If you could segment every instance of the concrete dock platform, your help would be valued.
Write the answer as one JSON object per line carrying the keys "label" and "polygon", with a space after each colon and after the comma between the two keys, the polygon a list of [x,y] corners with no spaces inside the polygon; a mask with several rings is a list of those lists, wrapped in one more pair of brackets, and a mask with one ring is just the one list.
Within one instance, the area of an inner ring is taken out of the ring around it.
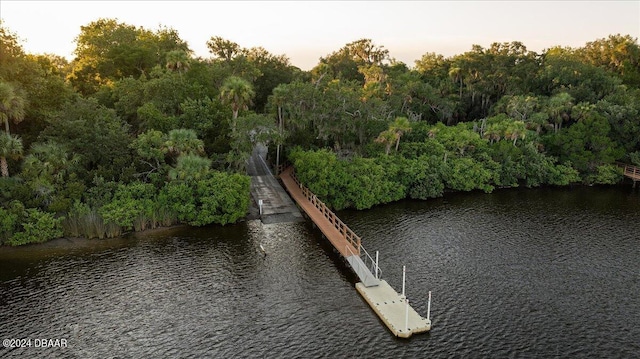
{"label": "concrete dock platform", "polygon": [[360,283],[356,283],[356,289],[362,296],[394,335],[403,338],[407,338],[414,334],[426,332],[431,329],[431,321],[420,316],[406,301],[402,296],[398,293],[384,280],[380,280],[378,286],[367,287]]}
{"label": "concrete dock platform", "polygon": [[251,190],[252,204],[250,210],[250,218],[260,219],[265,224],[295,222],[302,222],[305,220],[296,205],[274,176],[271,173],[265,161],[267,149],[264,145],[257,145],[247,163],[247,173],[251,178]]}

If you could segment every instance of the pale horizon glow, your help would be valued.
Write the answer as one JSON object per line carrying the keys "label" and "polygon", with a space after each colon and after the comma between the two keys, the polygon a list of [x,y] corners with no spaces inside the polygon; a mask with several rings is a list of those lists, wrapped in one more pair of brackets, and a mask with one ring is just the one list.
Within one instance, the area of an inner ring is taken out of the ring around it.
{"label": "pale horizon glow", "polygon": [[615,34],[629,35],[637,39],[640,35],[640,1],[258,1],[27,1],[1,0],[0,15],[4,27],[17,35],[25,51],[34,54],[50,53],[73,59],[74,41],[81,27],[100,18],[113,18],[120,22],[154,31],[163,26],[175,29],[183,40],[187,42],[196,57],[210,58],[205,42],[213,36],[220,36],[247,48],[260,46],[275,55],[287,55],[292,65],[309,71],[323,57],[358,39],[367,38],[390,51],[390,56],[412,67],[426,53],[433,52],[448,57],[469,51],[474,44],[487,48],[491,43],[520,41],[531,51],[541,52],[553,46],[580,47],[589,42]]}

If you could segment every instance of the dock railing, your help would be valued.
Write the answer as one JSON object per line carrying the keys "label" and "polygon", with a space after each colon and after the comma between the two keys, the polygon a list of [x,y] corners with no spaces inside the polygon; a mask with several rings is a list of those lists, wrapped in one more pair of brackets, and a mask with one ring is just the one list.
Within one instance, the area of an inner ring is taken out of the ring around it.
{"label": "dock railing", "polygon": [[376,260],[372,258],[362,245],[360,248],[361,253],[357,254],[352,252],[351,248],[346,248],[347,252],[351,253],[351,255],[358,255],[361,259],[367,269],[373,274],[376,279],[382,279],[382,271],[379,266]]}
{"label": "dock railing", "polygon": [[358,252],[354,254],[360,255],[361,249],[361,238],[355,233],[345,224],[312,192],[306,187],[300,183],[295,174],[295,171],[291,171],[291,176],[296,183],[300,188],[303,194],[323,215]]}
{"label": "dock railing", "polygon": [[624,175],[628,177],[633,178],[639,179],[640,177],[640,168],[630,165],[625,165],[624,168]]}

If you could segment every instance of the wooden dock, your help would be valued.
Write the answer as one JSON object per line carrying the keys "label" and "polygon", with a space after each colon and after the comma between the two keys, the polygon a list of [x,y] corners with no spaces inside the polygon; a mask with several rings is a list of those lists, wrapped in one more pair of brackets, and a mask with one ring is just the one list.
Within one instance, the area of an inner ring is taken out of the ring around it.
{"label": "wooden dock", "polygon": [[316,225],[335,248],[350,265],[361,281],[356,284],[356,289],[388,328],[396,337],[407,338],[413,334],[427,332],[432,328],[428,313],[425,319],[417,313],[409,304],[405,296],[398,293],[385,281],[381,279],[381,272],[377,264],[366,251],[362,245],[361,238],[350,229],[320,200],[307,188],[300,183],[295,176],[290,166],[280,174],[280,178],[292,198]]}
{"label": "wooden dock", "polygon": [[635,182],[640,181],[640,168],[630,165],[624,165],[624,176],[630,178],[634,181],[634,185],[635,187]]}
{"label": "wooden dock", "polygon": [[293,174],[291,167],[281,173],[280,177],[286,189],[294,200],[316,225],[344,258],[346,258],[354,254],[360,255],[361,239],[352,231],[321,201],[310,191],[299,183]]}

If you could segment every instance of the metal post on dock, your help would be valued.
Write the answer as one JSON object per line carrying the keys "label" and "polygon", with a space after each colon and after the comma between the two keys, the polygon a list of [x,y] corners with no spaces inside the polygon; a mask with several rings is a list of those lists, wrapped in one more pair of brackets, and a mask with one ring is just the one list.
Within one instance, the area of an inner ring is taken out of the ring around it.
{"label": "metal post on dock", "polygon": [[379,255],[379,251],[376,251],[375,269],[375,277],[377,281],[379,279],[378,275],[379,269],[378,263]]}
{"label": "metal post on dock", "polygon": [[403,266],[403,270],[402,285],[402,298],[406,298],[405,293],[405,284],[406,270],[406,266]]}
{"label": "metal post on dock", "polygon": [[427,318],[426,318],[429,322],[430,318],[430,314],[431,298],[431,291],[429,291],[428,294],[428,303],[427,314]]}

